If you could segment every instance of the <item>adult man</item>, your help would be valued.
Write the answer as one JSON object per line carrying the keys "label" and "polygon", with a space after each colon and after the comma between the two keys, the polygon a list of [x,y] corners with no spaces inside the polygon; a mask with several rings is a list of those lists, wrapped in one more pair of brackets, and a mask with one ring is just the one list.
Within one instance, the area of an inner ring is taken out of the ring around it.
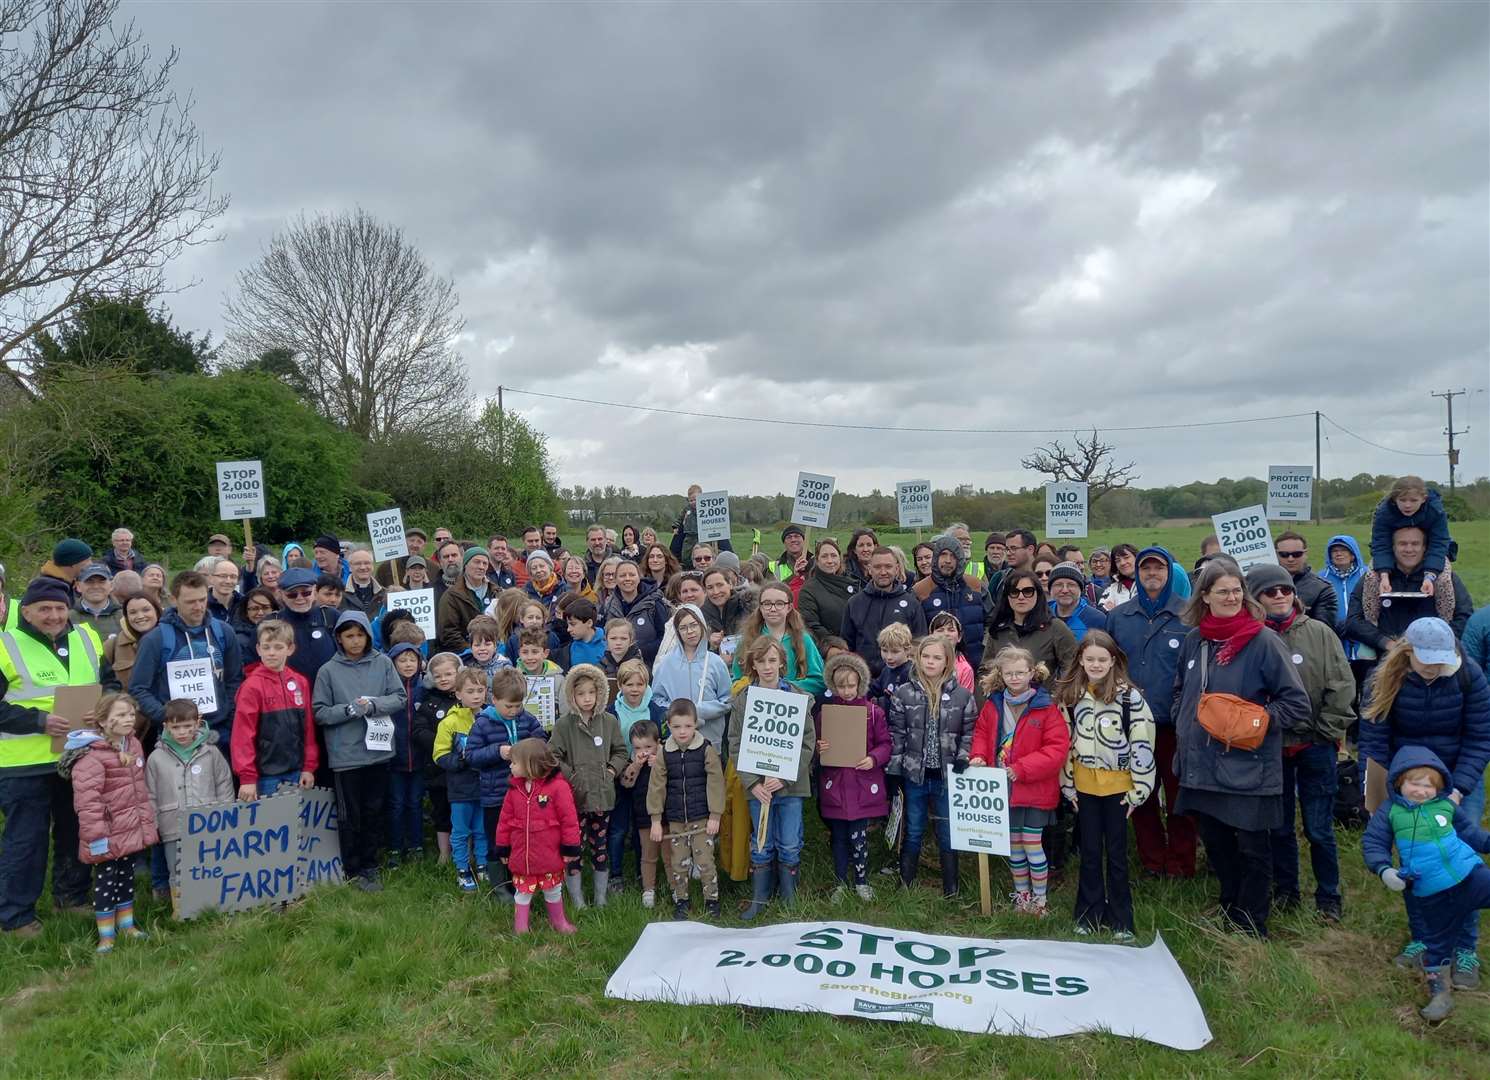
{"label": "adult man", "polygon": [[1079,644],[1087,631],[1093,629],[1108,630],[1108,614],[1090,602],[1085,594],[1088,584],[1081,570],[1072,563],[1062,562],[1052,569],[1049,577],[1050,611],[1065,623]]}
{"label": "adult man", "polygon": [[974,563],[976,576],[990,583],[1003,568],[1005,557],[1005,533],[996,531],[988,534],[985,540],[983,561]]}
{"label": "adult man", "polygon": [[134,535],[128,528],[119,527],[112,532],[110,542],[110,550],[104,554],[102,561],[114,575],[125,570],[140,571],[147,561],[134,549]]}
{"label": "adult man", "polygon": [[851,597],[845,610],[842,634],[850,649],[865,660],[874,676],[878,676],[883,666],[878,643],[878,635],[883,628],[895,622],[906,624],[915,638],[927,633],[927,620],[920,604],[901,579],[899,559],[887,547],[877,546],[871,554],[869,566],[871,581],[865,588]]}
{"label": "adult man", "polygon": [[943,535],[955,539],[959,544],[964,564],[972,562],[972,546],[970,530],[964,522],[954,522],[944,531]]}
{"label": "adult man", "polygon": [[416,527],[408,527],[405,531],[405,538],[408,551],[406,556],[389,559],[377,565],[375,575],[377,582],[385,589],[393,585],[402,585],[406,566],[406,558],[423,556],[427,540],[424,531]]}
{"label": "adult man", "polygon": [[585,570],[587,580],[592,587],[597,583],[601,565],[612,552],[604,526],[593,524],[586,531],[586,547]]}
{"label": "adult man", "polygon": [[[1139,587],[1133,598],[1108,613],[1108,631],[1127,656],[1130,676],[1151,708],[1156,724],[1154,751],[1158,782],[1152,795],[1132,815],[1136,843],[1144,869],[1154,876],[1194,877],[1196,867],[1196,828],[1192,819],[1172,813],[1178,794],[1178,779],[1174,769],[1176,735],[1171,710],[1177,664],[1181,643],[1190,630],[1181,620],[1182,602],[1172,592],[1171,558],[1166,549],[1152,545],[1139,552],[1137,570]],[[1159,811],[1161,792],[1165,811]]]}
{"label": "adult man", "polygon": [[437,616],[437,635],[441,649],[459,654],[469,648],[468,628],[470,621],[483,612],[486,604],[493,591],[487,579],[490,561],[484,549],[474,546],[467,549],[462,557],[462,573],[460,578],[445,590],[439,601]]}
{"label": "adult man", "polygon": [[441,543],[436,549],[436,559],[438,567],[438,573],[434,580],[435,602],[437,606],[445,591],[460,579],[463,553],[458,544],[451,539]]}
{"label": "adult man", "polygon": [[371,550],[366,545],[355,544],[348,556],[349,577],[346,584],[345,599],[349,606],[363,612],[370,621],[377,615],[384,601],[384,588],[376,581],[374,573],[375,567]]}
{"label": "adult man", "polygon": [[1380,591],[1378,574],[1366,572],[1351,593],[1346,624],[1346,636],[1367,645],[1381,657],[1417,618],[1436,616],[1451,624],[1456,636],[1462,635],[1473,609],[1473,601],[1458,574],[1452,571],[1438,576],[1433,597],[1421,596],[1427,540],[1423,530],[1408,525],[1392,533],[1392,545],[1395,568],[1389,571],[1392,592],[1399,595],[1383,596]]}
{"label": "adult man", "polygon": [[230,558],[222,557],[207,572],[210,591],[208,609],[212,616],[230,625],[237,616],[241,598],[238,592],[240,573],[238,567]]}
{"label": "adult man", "polygon": [[1008,569],[1026,570],[1031,569],[1038,546],[1036,538],[1031,531],[1023,529],[1015,529],[1006,534],[1005,545],[1005,564]]}
{"label": "adult man", "polygon": [[488,556],[490,564],[488,579],[498,589],[515,588],[519,584],[514,562],[514,558],[506,537],[500,533],[490,537],[488,544]]}
{"label": "adult man", "polygon": [[1084,574],[1086,566],[1083,552],[1078,545],[1065,544],[1056,549],[1057,559],[1061,562],[1069,562]]}
{"label": "adult man", "polygon": [[543,524],[541,536],[543,548],[548,552],[551,558],[556,557],[563,545],[559,535],[558,526],[552,522],[547,522]]}
{"label": "adult man", "polygon": [[224,746],[230,746],[236,696],[243,677],[241,654],[237,635],[226,621],[208,614],[209,582],[205,576],[192,570],[177,574],[169,589],[175,605],[163,615],[158,625],[140,640],[136,662],[131,674],[129,690],[157,732],[162,725],[166,703],[177,694],[172,692],[169,666],[174,662],[207,659],[211,662],[215,707],[199,709],[202,717]]}
{"label": "adult man", "polygon": [[675,557],[686,566],[690,560],[692,546],[696,543],[698,538],[696,504],[698,495],[703,491],[701,485],[695,483],[688,486],[686,503],[673,527],[669,547]]}
{"label": "adult man", "polygon": [[435,550],[438,550],[439,546],[449,542],[453,539],[453,535],[448,527],[437,527],[433,533],[432,541],[435,546]]}
{"label": "adult man", "polygon": [[291,626],[295,633],[295,645],[291,665],[295,671],[304,676],[312,688],[321,667],[334,656],[336,649],[333,633],[338,614],[336,610],[317,603],[315,590],[318,574],[309,568],[290,568],[281,576],[280,591],[286,607],[276,616]]}
{"label": "adult man", "polygon": [[114,574],[110,589],[110,596],[115,603],[122,605],[126,598],[142,590],[143,584],[140,574],[132,570],[123,570]]}
{"label": "adult man", "polygon": [[523,551],[515,556],[512,567],[517,585],[521,586],[526,584],[528,580],[526,565],[527,555],[534,551],[544,547],[542,530],[535,526],[530,526],[522,533]]}
{"label": "adult man", "polygon": [[1339,782],[1336,766],[1336,747],[1354,718],[1355,681],[1333,625],[1309,617],[1287,567],[1265,563],[1251,568],[1246,575],[1246,588],[1264,609],[1268,625],[1283,638],[1310,700],[1310,721],[1306,728],[1289,728],[1284,735],[1283,768],[1283,824],[1271,831],[1274,903],[1283,911],[1300,904],[1299,853],[1294,821],[1295,796],[1298,802],[1310,848],[1311,864],[1316,883],[1315,902],[1317,912],[1328,921],[1339,922],[1342,907],[1333,810]]}
{"label": "adult man", "polygon": [[112,576],[104,563],[89,563],[78,578],[78,597],[73,609],[79,622],[86,623],[93,628],[101,640],[106,640],[118,633],[122,617],[122,609],[112,596]]}
{"label": "adult man", "polygon": [[958,618],[962,626],[962,652],[976,671],[983,655],[986,618],[989,608],[989,597],[983,582],[968,571],[959,542],[954,537],[943,535],[932,541],[932,566],[930,575],[915,583],[911,590],[920,604],[927,626],[937,614],[950,613]]}
{"label": "adult man", "polygon": [[[44,562],[38,572],[38,577],[46,577],[62,583],[68,592],[68,607],[76,600],[76,581],[83,570],[92,560],[93,553],[90,546],[83,541],[75,538],[66,538],[55,545],[50,559]],[[4,629],[11,630],[17,626],[20,615],[20,605],[11,605],[5,617]]]}
{"label": "adult man", "polygon": [[52,711],[57,686],[97,683],[101,644],[91,628],[73,625],[68,616],[72,597],[67,585],[55,578],[39,577],[31,582],[17,604],[15,629],[0,633],[0,786],[0,812],[4,818],[4,833],[0,843],[0,929],[21,937],[36,937],[41,931],[35,908],[46,880],[48,831],[53,841],[53,903],[60,910],[88,911],[90,872],[78,859],[78,829],[70,784],[55,772],[59,754],[52,750],[52,738],[66,736],[72,724]]}
{"label": "adult man", "polygon": [[691,560],[693,569],[701,572],[705,572],[712,567],[715,560],[715,552],[711,543],[695,543],[691,553]]}
{"label": "adult man", "polygon": [[799,525],[790,524],[782,530],[781,537],[784,547],[783,555],[776,561],[768,564],[768,569],[778,580],[787,581],[796,573],[805,573],[812,561],[811,555],[805,552],[805,533]]}
{"label": "adult man", "polygon": [[1290,530],[1279,535],[1275,540],[1275,551],[1281,566],[1290,573],[1297,598],[1310,618],[1333,629],[1337,620],[1338,606],[1334,588],[1314,571],[1308,562],[1306,540],[1301,534]]}
{"label": "adult man", "polygon": [[231,558],[233,550],[230,538],[225,533],[215,533],[210,536],[206,548],[206,555],[222,558]]}
{"label": "adult man", "polygon": [[341,551],[341,542],[334,536],[326,535],[316,539],[313,548],[313,560],[321,573],[338,577],[344,584],[350,574]]}

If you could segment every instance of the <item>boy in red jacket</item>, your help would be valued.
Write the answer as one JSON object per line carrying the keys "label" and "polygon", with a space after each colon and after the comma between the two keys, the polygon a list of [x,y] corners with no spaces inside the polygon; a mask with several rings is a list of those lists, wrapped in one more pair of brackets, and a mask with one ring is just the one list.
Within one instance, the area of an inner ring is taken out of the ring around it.
{"label": "boy in red jacket", "polygon": [[286,665],[295,648],[293,627],[278,619],[266,619],[255,628],[260,664],[245,677],[237,696],[231,742],[231,764],[239,782],[238,799],[252,802],[262,795],[271,795],[285,784],[311,788],[319,759],[311,700],[313,687],[305,677]]}
{"label": "boy in red jacket", "polygon": [[565,862],[580,855],[580,828],[575,802],[568,782],[559,773],[559,763],[547,742],[536,737],[520,739],[510,752],[511,779],[497,825],[495,855],[507,863],[515,893],[514,931],[518,934],[527,934],[533,893],[542,890],[551,926],[563,934],[575,933],[576,928],[564,917],[563,898]]}

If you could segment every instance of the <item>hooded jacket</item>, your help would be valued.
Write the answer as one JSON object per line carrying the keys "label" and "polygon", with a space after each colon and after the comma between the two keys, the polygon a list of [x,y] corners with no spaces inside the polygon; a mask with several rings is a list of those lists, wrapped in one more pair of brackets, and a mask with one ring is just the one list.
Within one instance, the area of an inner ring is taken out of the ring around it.
{"label": "hooded jacket", "polygon": [[527,877],[564,873],[566,859],[580,857],[580,831],[576,803],[570,785],[556,772],[540,779],[519,781],[512,785],[503,803],[496,830],[494,857],[505,859],[512,874]]}
{"label": "hooded jacket", "polygon": [[1171,706],[1180,649],[1190,630],[1181,619],[1182,603],[1178,597],[1162,594],[1151,615],[1138,596],[1109,613],[1108,632],[1127,656],[1130,677],[1148,703],[1156,726],[1172,726]]}
{"label": "hooded jacket", "polygon": [[814,565],[809,576],[804,581],[797,596],[797,608],[806,626],[821,651],[827,638],[838,636],[843,624],[844,614],[851,599],[861,588],[861,582],[854,576],[827,572],[819,565]]}
{"label": "hooded jacket", "polygon": [[[1285,747],[1312,745],[1334,745],[1344,738],[1348,727],[1354,720],[1355,681],[1339,639],[1328,624],[1299,613],[1287,629],[1280,631],[1280,636],[1297,670],[1310,703],[1310,718],[1306,724],[1285,731]],[[1302,603],[1296,593],[1295,608]]]}
{"label": "hooded jacket", "polygon": [[[875,761],[872,768],[861,770],[855,767],[818,765],[818,805],[824,819],[851,821],[883,817],[889,813],[888,787],[885,772],[892,754],[892,743],[887,719],[882,708],[864,695],[854,699],[833,698],[830,704],[863,707],[866,711],[866,755]],[[868,673],[861,659],[849,654],[845,658],[862,669],[861,676]],[[818,721],[817,730],[821,739],[822,726]]]}
{"label": "hooded jacket", "polygon": [[[899,686],[888,702],[887,719],[892,741],[892,754],[886,770],[888,775],[899,776],[910,783],[921,784],[926,779],[925,749],[929,723],[928,702],[925,689],[919,681],[913,679]],[[955,675],[949,672],[944,677],[940,690],[939,717],[936,726],[940,759],[938,773],[947,766],[969,760],[978,711],[974,695],[957,683]]]}
{"label": "hooded jacket", "polygon": [[[1432,751],[1450,771],[1453,788],[1468,796],[1482,781],[1490,758],[1490,685],[1477,665],[1461,655],[1460,662],[1464,670],[1442,675],[1429,682],[1412,670],[1405,675],[1387,717],[1376,721],[1363,716],[1358,730],[1360,754],[1386,767],[1403,747],[1417,745]],[[1371,701],[1375,683],[1368,682],[1362,693],[1362,709]]]}
{"label": "hooded jacket", "polygon": [[[62,761],[70,766],[74,807],[78,820],[78,858],[86,864],[97,864],[129,856],[159,842],[153,805],[145,777],[145,762],[141,745],[133,736],[125,736],[120,751],[94,731],[78,730],[68,736]],[[129,764],[121,763],[121,752],[130,755]]]}
{"label": "hooded jacket", "polygon": [[1012,738],[1006,747],[1000,743],[1005,693],[997,691],[985,702],[976,720],[969,756],[981,759],[991,766],[1015,768],[1015,775],[1010,784],[1010,806],[1054,810],[1060,802],[1060,778],[1070,752],[1070,733],[1064,712],[1053,702],[1045,687],[1039,687],[1016,722]]}
{"label": "hooded jacket", "polygon": [[481,800],[481,780],[479,772],[467,757],[468,736],[475,722],[475,714],[468,708],[457,703],[439,723],[432,752],[436,764],[445,772],[448,797],[451,803],[472,803]]}
{"label": "hooded jacket", "polygon": [[[1356,538],[1347,534],[1338,534],[1330,538],[1326,546],[1325,566],[1317,572],[1320,579],[1330,586],[1335,595],[1335,615],[1333,627],[1339,635],[1344,636],[1351,596],[1356,586],[1367,571]],[[1353,563],[1348,571],[1342,572],[1335,567],[1330,557],[1331,548],[1342,545],[1351,552]],[[1348,638],[1344,638],[1347,659],[1355,660],[1360,643]]]}
{"label": "hooded jacket", "polygon": [[426,674],[422,698],[416,709],[410,735],[411,750],[417,766],[421,771],[428,787],[445,788],[445,773],[434,761],[433,748],[439,724],[457,703],[454,692],[437,689]]}
{"label": "hooded jacket", "polygon": [[653,671],[651,685],[654,702],[664,710],[675,700],[686,699],[693,702],[698,713],[699,728],[708,740],[718,747],[724,734],[725,720],[731,708],[731,680],[729,670],[718,654],[709,651],[705,642],[701,641],[690,660],[681,642],[658,660]]}
{"label": "hooded jacket", "polygon": [[[393,755],[393,750],[370,750],[365,745],[369,717],[380,716],[390,718],[405,706],[406,696],[402,682],[388,657],[372,650],[370,623],[361,611],[343,612],[337,622],[338,646],[336,655],[322,668],[316,680],[312,703],[316,722],[324,731],[330,767],[336,772],[389,761]],[[359,626],[368,637],[368,650],[361,657],[349,658],[341,648],[340,635],[350,625]],[[365,713],[354,704],[360,696],[371,699],[371,709]]]}
{"label": "hooded jacket", "polygon": [[230,741],[234,715],[234,700],[243,679],[242,662],[236,635],[228,624],[209,615],[200,626],[188,628],[174,609],[165,613],[156,627],[141,639],[128,690],[157,730],[163,722],[165,705],[171,696],[166,668],[168,662],[211,657],[215,674],[217,709],[201,717],[225,740]]}
{"label": "hooded jacket", "polygon": [[[1430,896],[1456,886],[1483,863],[1479,853],[1490,854],[1490,837],[1467,811],[1443,794],[1450,772],[1432,751],[1420,746],[1405,746],[1393,758],[1388,775],[1391,796],[1373,814],[1362,837],[1362,851],[1367,867],[1377,875],[1391,865],[1391,850],[1396,847],[1403,877],[1408,879],[1410,893],[1416,897]],[[1440,794],[1421,805],[1408,801],[1397,788],[1401,774],[1418,767],[1434,768],[1440,775]]]}
{"label": "hooded jacket", "polygon": [[[608,682],[602,670],[594,665],[577,665],[564,679],[565,698],[570,704],[570,710],[556,721],[549,743],[573,792],[576,806],[583,813],[609,812],[615,805],[615,780],[629,762],[629,750],[615,715],[606,711],[609,698]],[[599,684],[595,712],[587,721],[573,707],[575,687],[579,681],[588,678]]]}
{"label": "hooded jacket", "polygon": [[1372,569],[1379,573],[1393,569],[1395,565],[1391,536],[1398,528],[1415,527],[1423,531],[1425,538],[1424,568],[1436,574],[1442,573],[1446,567],[1450,537],[1449,523],[1440,493],[1435,489],[1429,489],[1424,503],[1410,516],[1402,514],[1389,494],[1381,500],[1373,514],[1371,539]]}
{"label": "hooded jacket", "polygon": [[599,613],[602,625],[615,618],[628,619],[632,624],[635,641],[648,665],[654,663],[671,611],[661,589],[646,590],[645,578],[636,598],[629,602],[625,601],[618,590],[612,592],[602,604]]}
{"label": "hooded jacket", "polygon": [[547,741],[548,736],[537,719],[525,710],[509,721],[499,714],[494,706],[487,706],[477,714],[466,740],[466,756],[468,763],[480,772],[480,801],[485,808],[502,805],[509,789],[511,770],[510,762],[502,756],[501,751],[528,737]]}
{"label": "hooded jacket", "polygon": [[917,597],[902,581],[895,581],[885,590],[871,583],[851,599],[845,611],[842,635],[851,651],[861,656],[869,666],[872,675],[878,675],[883,665],[877,638],[881,630],[895,622],[904,623],[910,630],[913,637],[922,637],[927,631],[927,619]]}
{"label": "hooded jacket", "polygon": [[[146,763],[146,782],[155,811],[159,836],[162,841],[176,840],[180,834],[180,812],[184,809],[233,801],[236,796],[232,773],[217,745],[217,733],[202,727],[199,737],[184,758],[169,746],[169,734],[164,732]],[[242,777],[245,784],[254,782]]]}
{"label": "hooded jacket", "polygon": [[260,663],[249,673],[240,689],[236,705],[236,719],[229,747],[234,771],[242,784],[254,784],[262,777],[317,770],[320,763],[311,703],[313,688],[307,677],[287,666],[277,673]]}
{"label": "hooded jacket", "polygon": [[387,654],[392,661],[405,652],[414,652],[419,658],[419,665],[414,675],[410,678],[399,676],[405,691],[406,698],[404,708],[393,714],[394,730],[392,769],[396,772],[407,773],[419,772],[420,764],[412,739],[418,710],[424,694],[425,657],[420,647],[408,642],[401,642],[389,649]]}
{"label": "hooded jacket", "polygon": [[1081,596],[1071,614],[1062,616],[1059,612],[1056,601],[1052,600],[1047,603],[1052,616],[1066,624],[1076,642],[1080,643],[1089,629],[1108,630],[1109,624],[1109,613],[1090,603],[1085,596]]}
{"label": "hooded jacket", "polygon": [[[968,573],[961,545],[955,538],[942,536],[932,542],[932,572],[912,585],[912,591],[921,604],[925,621],[928,627],[936,615],[949,612],[958,618],[962,626],[961,652],[975,671],[979,665],[984,653],[986,623],[992,607],[991,593],[974,574]],[[942,551],[950,551],[957,559],[953,574],[943,576],[937,568]]]}

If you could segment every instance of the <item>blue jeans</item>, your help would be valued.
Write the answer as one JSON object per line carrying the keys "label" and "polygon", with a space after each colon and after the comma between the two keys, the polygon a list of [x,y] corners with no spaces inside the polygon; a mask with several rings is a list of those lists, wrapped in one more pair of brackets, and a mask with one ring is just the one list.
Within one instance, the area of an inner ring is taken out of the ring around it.
{"label": "blue jeans", "polygon": [[[1410,890],[1404,894],[1410,932],[1413,940],[1426,943],[1429,933],[1427,922],[1421,910],[1423,899],[1414,898]],[[1457,948],[1472,952],[1477,949],[1480,916],[1478,910],[1470,910],[1464,918],[1457,939]],[[1464,798],[1461,805],[1477,824],[1482,823],[1486,798],[1486,786],[1483,780],[1474,790]]]}
{"label": "blue jeans", "polygon": [[928,817],[930,817],[940,850],[951,853],[949,814],[944,774],[927,772],[920,784],[904,780],[906,831],[905,846],[907,850],[917,853],[921,850]]}
{"label": "blue jeans", "polygon": [[1294,823],[1296,797],[1310,851],[1311,866],[1316,880],[1315,903],[1320,910],[1339,909],[1341,901],[1338,858],[1333,817],[1334,798],[1338,785],[1334,746],[1330,745],[1312,745],[1296,754],[1283,756],[1283,825],[1271,832],[1274,898],[1280,902],[1297,902],[1300,896],[1299,845]]}
{"label": "blue jeans", "polygon": [[610,817],[608,840],[608,856],[612,875],[619,879],[624,876],[624,852],[629,847],[640,854],[634,824],[633,791],[616,784],[616,803]]}
{"label": "blue jeans", "polygon": [[[424,779],[420,771],[401,772],[393,769],[390,774],[389,815],[389,849],[396,852],[419,852],[423,845],[423,800],[425,789]],[[486,831],[483,824],[482,830],[484,836]]]}
{"label": "blue jeans", "polygon": [[73,807],[71,785],[54,771],[32,776],[0,778],[0,811],[4,817],[4,830],[0,845],[0,928],[12,930],[36,921],[36,905],[46,881],[49,832],[53,851],[53,902],[60,907],[90,904],[91,875],[89,867],[78,860],[78,823]]}
{"label": "blue jeans", "polygon": [[761,804],[751,797],[747,800],[752,824],[750,858],[752,866],[768,866],[775,857],[782,867],[799,865],[803,843],[803,797],[777,794],[771,800],[766,841],[762,850],[757,850],[756,837],[758,833]]}
{"label": "blue jeans", "polygon": [[488,860],[488,848],[484,824],[484,817],[481,805],[478,801],[452,801],[450,805],[452,822],[451,837],[451,849],[454,862],[459,869],[472,869],[473,850],[475,867],[485,867]]}
{"label": "blue jeans", "polygon": [[256,792],[261,797],[273,795],[283,786],[294,787],[298,785],[300,773],[297,771],[288,773],[271,775],[261,775],[256,782]]}

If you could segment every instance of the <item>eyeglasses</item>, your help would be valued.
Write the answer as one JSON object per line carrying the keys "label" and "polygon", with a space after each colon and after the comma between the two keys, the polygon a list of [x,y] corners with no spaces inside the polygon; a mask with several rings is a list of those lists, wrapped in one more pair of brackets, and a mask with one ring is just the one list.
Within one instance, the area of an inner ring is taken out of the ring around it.
{"label": "eyeglasses", "polygon": [[789,601],[779,600],[773,600],[771,601],[761,601],[758,607],[776,609],[790,607]]}
{"label": "eyeglasses", "polygon": [[1039,593],[1038,588],[1026,586],[1024,587],[1014,588],[1009,590],[1009,596],[1025,599],[1029,599],[1037,597]]}
{"label": "eyeglasses", "polygon": [[1305,554],[1305,549],[1290,550],[1286,551],[1279,549],[1276,553],[1279,558],[1287,558],[1289,559],[1303,557]]}
{"label": "eyeglasses", "polygon": [[1043,582],[1047,582],[1050,576],[1050,571],[1036,571],[1036,578]]}
{"label": "eyeglasses", "polygon": [[294,598],[298,599],[310,597],[313,593],[313,589],[309,587],[298,587],[285,591],[284,595],[288,598]]}
{"label": "eyeglasses", "polygon": [[246,610],[251,613],[257,612],[260,613],[266,613],[273,610],[272,606],[264,603],[251,603],[246,606]]}
{"label": "eyeglasses", "polygon": [[1292,587],[1279,585],[1262,589],[1262,595],[1271,598],[1277,598],[1293,596],[1296,592]]}
{"label": "eyeglasses", "polygon": [[1207,596],[1211,596],[1219,598],[1239,598],[1244,594],[1244,590],[1238,587],[1229,589],[1213,588],[1207,592]]}

